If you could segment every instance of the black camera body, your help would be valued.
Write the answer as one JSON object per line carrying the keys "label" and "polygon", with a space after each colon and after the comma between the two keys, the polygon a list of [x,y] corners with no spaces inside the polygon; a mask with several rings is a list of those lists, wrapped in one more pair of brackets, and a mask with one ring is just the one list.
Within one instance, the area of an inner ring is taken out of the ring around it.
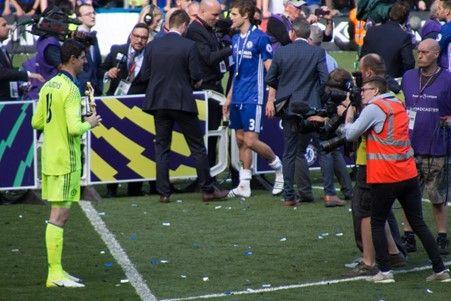
{"label": "black camera body", "polygon": [[[349,94],[351,105],[359,109],[362,105],[361,92],[362,80],[360,72],[353,72],[353,80],[351,80],[333,85],[331,84],[326,85],[325,92],[323,96],[323,107],[319,109],[311,108],[305,104],[292,106],[293,112],[300,116],[299,121],[299,132],[304,133],[317,132],[320,137],[320,149],[329,152],[338,147],[345,144],[346,140],[339,128],[343,123],[345,118],[346,112],[341,116],[337,116],[337,108],[342,102],[346,100]],[[327,121],[323,124],[315,122],[311,122],[307,120],[310,117],[315,115],[325,117],[327,117]]]}
{"label": "black camera body", "polygon": [[57,6],[54,7],[45,11],[42,15],[34,17],[21,25],[31,24],[32,26],[30,32],[31,34],[43,37],[51,36],[56,37],[59,41],[63,42],[70,38],[73,38],[88,47],[94,44],[94,38],[87,33],[78,31],[76,30],[76,26],[81,25],[81,22],[77,19],[71,18],[62,10]]}
{"label": "black camera body", "polygon": [[[361,72],[352,72],[354,81],[348,81],[343,84],[343,86],[333,86],[329,91],[329,101],[335,105],[335,113],[336,111],[336,107],[342,103],[347,97],[349,92],[350,104],[360,111],[362,105],[361,90],[363,80]],[[332,137],[329,137],[320,142],[320,149],[326,152],[329,152],[343,145],[347,145],[346,138],[342,132],[342,128],[346,113],[346,110],[341,117],[335,114],[335,116],[331,117],[332,122],[327,129],[329,133],[333,133]],[[351,145],[345,149],[352,149],[352,145]]]}

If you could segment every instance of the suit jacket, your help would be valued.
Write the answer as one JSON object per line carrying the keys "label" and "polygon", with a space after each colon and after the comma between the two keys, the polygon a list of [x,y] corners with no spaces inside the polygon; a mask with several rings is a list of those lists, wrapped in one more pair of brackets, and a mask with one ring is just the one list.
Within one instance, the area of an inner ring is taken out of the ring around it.
{"label": "suit jacket", "polygon": [[195,42],[185,38],[176,33],[170,32],[164,36],[149,43],[145,52],[143,77],[149,79],[146,95],[146,100],[143,105],[143,110],[152,113],[157,110],[166,109],[183,111],[197,114],[197,107],[193,95],[192,83],[197,82],[202,79],[202,74],[199,65],[198,51]]}
{"label": "suit jacket", "polygon": [[212,28],[205,24],[202,20],[198,19],[190,23],[186,35],[187,38],[196,42],[200,58],[200,68],[204,75],[203,82],[201,88],[204,89],[213,89],[219,92],[222,92],[221,80],[223,76],[220,70],[220,66],[219,65],[221,61],[225,61],[232,53],[232,49],[228,47],[223,48],[215,34]]}
{"label": "suit jacket", "polygon": [[14,70],[10,63],[10,60],[6,57],[4,52],[0,48],[0,100],[11,100],[10,93],[10,88],[9,83],[12,81],[28,81],[28,76],[26,71],[20,71]]}
{"label": "suit jacket", "polygon": [[88,80],[93,86],[95,91],[95,95],[102,95],[103,91],[103,78],[102,59],[99,47],[97,38],[93,32],[91,34],[94,40],[93,49],[93,53],[91,53],[91,47],[87,48],[86,51],[87,65],[86,63],[83,69],[83,72],[77,75],[80,90],[83,96]]}
{"label": "suit jacket", "polygon": [[266,79],[267,84],[277,90],[276,95],[276,99],[280,99],[291,96],[287,113],[293,114],[293,107],[305,106],[306,104],[311,107],[321,107],[321,96],[328,77],[325,50],[319,47],[309,45],[305,40],[299,40],[282,47],[275,53],[269,70]]}
{"label": "suit jacket", "polygon": [[377,25],[372,27],[367,31],[361,51],[361,57],[369,53],[375,53],[379,55],[383,58],[387,69],[386,73],[393,77],[402,77],[407,70],[414,68],[415,62],[413,55],[413,47],[410,35],[400,27],[399,23],[391,21],[388,21],[381,25]]}
{"label": "suit jacket", "polygon": [[[122,53],[127,57],[130,43],[126,44],[120,45],[113,45],[102,66],[105,72],[117,65],[116,57],[118,53]],[[144,60],[141,68],[137,75],[132,82],[129,90],[128,95],[139,94],[144,94],[146,90],[147,84],[147,80],[142,77],[142,75],[144,64]],[[129,73],[128,65],[125,59],[119,66],[120,71],[118,78],[111,80],[107,95],[113,95],[121,79],[126,79]]]}

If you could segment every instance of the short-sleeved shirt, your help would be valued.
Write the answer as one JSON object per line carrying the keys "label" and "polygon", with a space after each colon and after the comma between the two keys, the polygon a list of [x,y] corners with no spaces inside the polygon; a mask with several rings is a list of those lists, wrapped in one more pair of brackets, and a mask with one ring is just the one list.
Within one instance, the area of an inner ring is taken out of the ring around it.
{"label": "short-sleeved shirt", "polygon": [[269,38],[266,34],[261,31],[254,26],[252,26],[246,35],[237,34],[232,37],[234,68],[235,77],[233,81],[232,104],[238,104],[242,103],[263,105],[265,97],[265,87],[264,80],[266,71],[263,62],[272,58],[272,49]]}
{"label": "short-sleeved shirt", "polygon": [[44,140],[41,151],[42,173],[46,175],[61,175],[68,174],[81,169],[81,157],[80,136],[90,129],[90,123],[81,121],[81,96],[78,88],[70,74],[63,71],[48,81],[40,90],[37,107],[32,119],[32,126],[36,129],[43,130]]}

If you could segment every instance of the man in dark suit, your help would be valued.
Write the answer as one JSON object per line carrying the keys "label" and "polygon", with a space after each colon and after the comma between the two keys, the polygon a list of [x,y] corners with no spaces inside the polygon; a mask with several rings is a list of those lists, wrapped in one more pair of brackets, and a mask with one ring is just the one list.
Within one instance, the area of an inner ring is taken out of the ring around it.
{"label": "man in dark suit", "polygon": [[44,78],[40,74],[23,71],[18,71],[13,69],[12,63],[11,59],[2,43],[7,39],[9,35],[10,27],[4,17],[0,17],[0,101],[8,100],[12,100],[18,97],[17,92],[18,86],[17,81],[27,81],[31,78],[33,78],[43,82]]}
{"label": "man in dark suit", "polygon": [[[122,45],[113,45],[103,64],[103,69],[107,70],[106,77],[111,80],[107,95],[123,95],[142,94],[146,92],[147,82],[142,76],[141,68],[143,63],[144,55],[144,51],[149,35],[149,31],[148,26],[144,23],[137,23],[134,27],[129,37],[130,42]],[[118,54],[122,54],[124,59],[118,60]],[[119,85],[121,85],[121,89],[117,89]]]}
{"label": "man in dark suit", "polygon": [[[300,133],[298,116],[294,113],[301,108],[316,108],[321,107],[321,95],[328,76],[325,59],[325,50],[319,47],[309,45],[307,41],[310,35],[310,25],[305,18],[298,18],[293,22],[290,37],[293,42],[280,48],[275,54],[266,78],[266,82],[270,87],[268,102],[272,102],[276,100],[289,99],[282,116],[282,121],[284,141],[283,168],[284,182],[284,206],[296,206],[299,202],[293,187],[296,157],[300,158],[301,177],[299,191],[302,201],[309,201],[313,200],[312,190],[307,163],[304,156],[308,144],[311,138],[312,133]],[[274,106],[267,105],[265,114],[269,117],[275,116]]]}
{"label": "man in dark suit", "polygon": [[[214,27],[221,14],[221,4],[216,0],[202,0],[200,4],[200,10],[198,14],[189,26],[186,34],[186,38],[193,40],[197,45],[200,56],[200,68],[204,75],[202,83],[200,87],[201,90],[213,90],[222,94],[224,93],[221,81],[226,70],[226,60],[232,53],[231,47],[223,47],[215,34]],[[218,102],[209,99],[208,106],[208,119],[209,129],[214,130],[218,129],[221,121],[222,113],[222,109]],[[214,166],[216,161],[216,147],[217,137],[210,137],[208,145],[209,166]]]}
{"label": "man in dark suit", "polygon": [[[134,27],[129,37],[130,42],[122,45],[113,45],[103,64],[103,69],[108,70],[105,75],[110,81],[110,86],[106,95],[123,95],[144,94],[146,90],[148,79],[144,79],[142,75],[142,68],[144,57],[144,49],[147,44],[149,33],[148,26],[144,23],[137,23]],[[133,196],[142,195],[142,182],[132,182],[128,184],[128,195]],[[107,197],[115,197],[117,194],[117,184],[107,184]],[[118,54],[123,58],[118,60]]]}
{"label": "man in dark suit", "polygon": [[407,20],[409,12],[409,8],[402,3],[396,2],[389,11],[389,21],[383,24],[374,26],[368,30],[364,39],[364,43],[360,54],[360,58],[370,53],[375,53],[381,56],[387,67],[387,75],[391,76],[395,78],[400,77],[408,70],[414,68],[415,62],[413,55],[413,48],[411,36],[410,34],[406,32],[404,25]]}
{"label": "man in dark suit", "polygon": [[101,67],[102,59],[96,34],[96,32],[91,30],[95,26],[96,18],[96,13],[93,6],[89,4],[82,4],[76,7],[76,13],[77,17],[82,23],[77,30],[81,32],[86,32],[93,44],[87,48],[86,55],[87,61],[82,72],[77,77],[81,95],[84,95],[86,88],[86,83],[90,81],[94,88],[95,95],[103,95],[103,76]]}
{"label": "man in dark suit", "polygon": [[157,171],[157,189],[161,196],[159,201],[165,203],[170,201],[171,192],[169,178],[169,159],[172,131],[176,121],[187,142],[195,162],[199,182],[203,195],[203,201],[209,201],[227,196],[228,191],[218,189],[209,173],[209,168],[206,151],[203,140],[203,136],[197,116],[198,112],[193,94],[192,83],[199,87],[201,83],[202,75],[199,65],[198,52],[195,42],[182,37],[188,26],[190,19],[188,14],[181,9],[173,13],[169,20],[169,32],[164,36],[152,42],[146,49],[145,57],[144,78],[150,77],[146,93],[146,100],[142,109],[154,116],[156,133],[155,152]]}

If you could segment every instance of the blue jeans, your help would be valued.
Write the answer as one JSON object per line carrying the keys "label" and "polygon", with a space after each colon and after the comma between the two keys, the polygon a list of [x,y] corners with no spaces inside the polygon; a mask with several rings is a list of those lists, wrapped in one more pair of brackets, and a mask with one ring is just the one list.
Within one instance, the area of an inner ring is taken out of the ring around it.
{"label": "blue jeans", "polygon": [[305,156],[306,149],[313,134],[303,134],[299,133],[298,120],[295,118],[286,117],[282,119],[284,143],[283,165],[284,185],[283,195],[285,200],[294,200],[297,198],[294,188],[294,183],[295,167],[298,171],[299,183],[298,187],[301,198],[304,197],[313,199],[312,189],[307,162]]}
{"label": "blue jeans", "polygon": [[[341,146],[329,152],[319,151],[319,163],[321,167],[322,177],[323,175],[324,191],[325,195],[334,196],[336,195],[336,192],[334,184],[334,175],[336,176],[340,184],[343,193],[346,198],[351,199],[353,190],[352,187],[352,182],[346,167],[346,163],[343,156],[343,152]],[[314,140],[314,144],[319,150],[319,138],[315,135]]]}

